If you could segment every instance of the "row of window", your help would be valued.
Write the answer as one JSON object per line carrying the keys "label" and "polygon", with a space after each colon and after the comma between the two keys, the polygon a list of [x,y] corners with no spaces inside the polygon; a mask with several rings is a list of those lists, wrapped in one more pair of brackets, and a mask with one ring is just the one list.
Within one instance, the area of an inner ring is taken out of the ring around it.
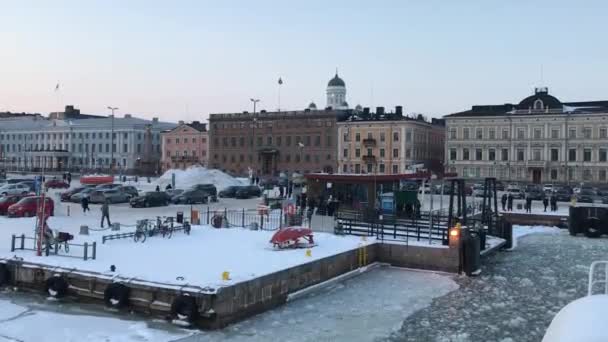
{"label": "row of window", "polygon": [[[39,167],[45,164],[49,167],[51,164],[51,157],[45,161],[42,157],[23,158],[19,157],[10,157],[6,162],[15,164],[19,166],[30,167]],[[101,166],[105,165],[110,167],[110,158],[78,158],[74,157],[70,159],[72,165],[78,165]],[[127,162],[125,158],[122,159],[122,164],[114,158],[112,159],[117,166],[126,166]]]}
{"label": "row of window", "polygon": [[[185,137],[180,140],[180,138],[175,138],[175,144],[180,144],[180,141],[184,143],[184,144],[188,144],[189,142],[189,138],[188,138]],[[170,138],[166,138],[165,140],[166,144],[170,144],[172,143],[172,139]],[[198,138],[194,137],[190,139],[193,144],[194,143],[197,143],[197,139]],[[205,144],[206,142],[206,138],[204,137],[201,138],[201,143]]]}
{"label": "row of window", "polygon": [[[488,168],[476,167],[464,167],[462,170],[462,176],[468,178],[495,177],[502,179],[514,179],[527,180],[529,177],[526,169],[522,168],[513,168],[511,173],[507,168],[496,168],[492,167]],[[600,169],[595,172],[591,169],[587,169],[577,170],[573,167],[569,167],[567,171],[569,181],[575,180],[575,176],[578,171],[580,178],[586,181],[591,181],[595,180],[600,181],[607,181],[607,169]],[[564,179],[564,174],[560,175],[560,171],[557,169],[551,169],[549,172],[549,179],[553,181],[560,181]],[[450,172],[456,172],[456,168],[451,168]]]}
{"label": "row of window", "polygon": [[[198,156],[198,154],[196,150],[192,150],[190,154],[189,155],[189,151],[185,150],[183,152],[181,151],[175,151],[175,155],[176,157],[185,156]],[[201,150],[200,153],[201,156],[204,157],[207,155],[206,150]],[[170,150],[166,150],[166,155],[167,157],[171,157],[172,155]]]}
{"label": "row of window", "polygon": [[[479,161],[486,160],[493,161],[498,160],[505,161],[509,161],[509,150],[505,148],[500,150],[500,159],[496,159],[498,158],[496,149],[488,149],[485,153],[485,160],[484,157],[484,150],[480,148],[473,150],[474,155],[471,155],[471,151],[467,148],[463,148],[462,151],[461,160],[474,160]],[[590,148],[583,149],[583,153],[579,154],[575,148],[573,148],[568,150],[568,161],[577,162],[575,161],[593,162],[591,161],[608,162],[608,149],[601,148],[596,151]],[[532,149],[530,158],[526,159],[526,149],[516,149],[516,160],[519,161],[531,160],[536,161],[541,161],[545,160],[543,156],[543,149]],[[550,152],[549,161],[560,161],[560,149],[556,148],[551,148]],[[449,160],[458,160],[457,149],[450,149],[449,156]],[[592,158],[594,154],[596,154],[596,158]]]}
{"label": "row of window", "polygon": [[[281,136],[272,137],[274,136],[265,136],[267,137],[257,136],[256,146],[265,146],[281,147],[284,141],[286,147],[292,146],[310,146],[321,147],[321,135],[315,135],[313,143],[311,146],[311,139],[314,137],[308,136],[303,137],[299,136],[288,136],[283,137]],[[253,138],[245,139],[245,137],[224,137],[221,141],[221,147],[239,147],[252,146],[253,142]],[[326,147],[332,147],[332,137],[327,134],[325,141]],[[219,147],[220,145],[220,139],[216,137],[214,140],[214,146]]]}
{"label": "row of window", "polygon": [[308,120],[304,122],[300,121],[290,124],[289,122],[271,121],[255,121],[252,125],[251,121],[238,122],[226,123],[213,123],[213,129],[216,130],[220,129],[253,128],[288,128],[297,128],[302,125],[305,127],[314,127],[312,126],[321,127],[332,127],[333,122],[329,120]]}
{"label": "row of window", "polygon": [[[466,127],[462,128],[462,133],[459,137],[457,128],[449,128],[449,135],[450,139],[458,139],[460,138],[464,140],[471,139],[497,139],[496,130],[495,128],[488,128],[485,132],[483,128],[476,128],[474,131],[474,136],[472,133],[473,129]],[[545,135],[544,128],[542,127],[533,127],[531,131],[530,138],[535,139],[542,139],[546,138],[557,139],[561,139],[561,128],[550,128],[550,135]],[[574,139],[579,138],[589,139],[594,138],[593,131],[594,131],[593,127],[583,127],[579,129],[575,127],[570,127],[568,130],[568,138]],[[528,135],[527,128],[517,128],[515,139],[527,139]],[[600,138],[608,138],[608,128],[604,127],[597,128],[595,137]],[[500,138],[504,140],[509,139],[509,128],[502,128]]]}
{"label": "row of window", "polygon": [[[277,163],[282,161],[288,163],[293,161],[297,163],[302,161],[307,162],[311,162],[311,157],[314,159],[314,162],[319,163],[321,159],[321,156],[316,154],[315,155],[305,154],[295,154],[292,159],[292,156],[288,154],[285,154],[281,157],[277,156],[276,159]],[[227,163],[229,159],[231,163],[241,162],[239,163],[245,162],[245,154],[235,155],[230,155],[229,157],[224,154],[221,157],[223,163]],[[215,161],[220,161],[220,154],[214,154],[213,157]],[[253,162],[253,158],[250,153],[248,156],[248,162],[251,163]],[[331,160],[332,156],[328,153],[325,157],[326,160]],[[258,155],[258,163],[261,163],[263,159],[261,155]]]}
{"label": "row of window", "polygon": [[[46,139],[48,140],[65,139],[69,139],[70,133],[37,133],[35,134],[0,134],[0,141],[7,140],[42,140]],[[100,139],[104,139],[104,133],[100,132],[84,133],[71,133],[73,140],[74,138],[83,139],[88,139],[90,138],[95,139],[99,138]],[[129,132],[123,132],[123,139],[128,139]],[[105,136],[106,139],[110,139],[111,133],[106,131]],[[142,133],[137,133],[137,139],[140,140],[142,139]],[[117,138],[117,133],[113,133],[112,138],[115,139]],[[152,135],[156,138],[159,135]]]}
{"label": "row of window", "polygon": [[[73,152],[110,153],[110,144],[74,144],[64,144],[61,143],[57,144],[30,144],[29,146],[20,144],[0,145],[0,153],[4,152],[9,153],[11,152],[16,153],[24,151],[43,151],[62,150],[66,150],[69,152]],[[138,153],[142,153],[142,144],[135,144],[135,151],[129,151],[129,144],[123,144],[122,154],[131,152]],[[117,145],[112,143],[112,152],[117,153]],[[160,145],[155,145],[157,152],[160,152]]]}
{"label": "row of window", "polygon": [[[358,174],[365,173],[384,173],[387,171],[385,166],[386,165],[382,163],[378,165],[377,171],[374,167],[374,164],[352,164],[350,165],[344,164],[342,168],[342,172],[347,173],[354,173]],[[399,165],[395,164],[392,167],[392,174],[399,174]]]}
{"label": "row of window", "polygon": [[[386,141],[386,137],[385,132],[380,132],[379,137],[380,142],[384,142]],[[349,133],[345,132],[343,135],[343,141],[346,142],[350,141]],[[399,141],[399,132],[393,132],[393,141],[396,141],[395,142]],[[361,139],[361,133],[357,132],[356,134],[355,132],[355,141],[360,143]],[[406,141],[410,142],[411,140],[411,131],[407,131],[406,134]],[[366,139],[375,139],[375,138],[372,132],[368,132],[367,135]]]}

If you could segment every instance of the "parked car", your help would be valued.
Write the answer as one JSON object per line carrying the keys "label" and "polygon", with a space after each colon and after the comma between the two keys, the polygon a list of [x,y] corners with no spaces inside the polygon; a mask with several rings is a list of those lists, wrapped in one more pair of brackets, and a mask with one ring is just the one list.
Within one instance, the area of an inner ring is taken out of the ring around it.
{"label": "parked car", "polygon": [[416,191],[419,189],[419,185],[416,182],[410,181],[406,182],[404,182],[401,187],[401,190],[408,191]]}
{"label": "parked car", "polygon": [[[42,196],[30,196],[23,198],[13,205],[9,206],[7,213],[8,217],[29,217],[34,216],[37,214],[39,206],[43,205]],[[54,214],[54,204],[53,200],[49,197],[45,197],[44,208],[46,214],[53,216]]]}
{"label": "parked car", "polygon": [[538,188],[531,188],[526,192],[526,196],[530,197],[533,200],[541,200],[545,197],[545,193]]}
{"label": "parked car", "polygon": [[71,196],[88,188],[88,187],[83,186],[81,187],[77,187],[67,191],[61,193],[60,196],[60,200],[63,202],[69,201]]}
{"label": "parked car", "polygon": [[139,195],[139,191],[133,186],[124,186],[124,185],[117,189],[118,190],[129,196],[129,199],[133,197],[137,197]]}
{"label": "parked car", "polygon": [[95,191],[95,188],[87,188],[74,194],[70,197],[70,201],[78,203],[81,202],[83,197],[90,197],[88,196],[92,193],[91,192]]}
{"label": "parked car", "polygon": [[129,193],[125,192],[120,189],[115,189],[113,190],[107,190],[102,192],[102,196],[104,197],[104,202],[106,199],[110,203],[128,203],[131,198],[136,197],[129,194]]}
{"label": "parked car", "polygon": [[56,179],[53,179],[46,181],[44,185],[46,189],[53,189],[58,188],[65,189],[69,188],[69,184],[63,181],[63,180]]}
{"label": "parked car", "polygon": [[218,196],[222,198],[234,198],[238,190],[244,186],[230,186],[224,189],[219,192]]}
{"label": "parked car", "polygon": [[211,196],[217,196],[217,190],[214,184],[197,184],[188,189],[189,190],[195,190],[206,191]]}
{"label": "parked car", "polygon": [[34,180],[25,180],[15,184],[17,184],[24,185],[28,187],[30,192],[35,192],[36,190],[36,185]]}
{"label": "parked car", "polygon": [[178,195],[184,192],[184,190],[182,189],[170,189],[165,191],[167,195],[171,198],[174,196]]}
{"label": "parked car", "polygon": [[22,194],[26,194],[30,192],[30,190],[29,186],[22,184],[7,184],[1,187],[0,188],[0,195],[4,196],[9,195]]}
{"label": "parked car", "polygon": [[248,186],[244,186],[240,188],[236,191],[235,198],[240,199],[247,199],[253,197],[257,197],[261,196],[261,190],[258,186],[252,185]]}
{"label": "parked car", "polygon": [[499,191],[504,191],[505,189],[505,187],[503,183],[499,181],[496,181],[496,190]]}
{"label": "parked car", "polygon": [[572,195],[571,193],[568,189],[564,188],[559,188],[554,192],[554,196],[555,196],[557,201],[564,202],[569,202],[571,199]]}
{"label": "parked car", "polygon": [[20,194],[18,195],[11,195],[5,196],[0,198],[0,215],[6,215],[10,206],[16,203],[23,198],[29,196],[33,196],[29,194],[26,195]]}
{"label": "parked car", "polygon": [[590,190],[587,188],[582,188],[576,196],[576,198],[577,202],[582,203],[593,203],[596,195],[594,191]]}
{"label": "parked car", "polygon": [[543,192],[548,193],[552,193],[555,189],[553,185],[554,184],[547,184],[543,185]]}
{"label": "parked car", "polygon": [[189,190],[177,195],[172,198],[172,202],[176,204],[180,204],[181,203],[186,204],[207,203],[209,194],[205,191],[195,190]]}
{"label": "parked car", "polygon": [[122,186],[121,184],[111,183],[107,183],[105,184],[100,184],[96,186],[95,187],[96,190],[107,190],[114,189],[118,188]]}
{"label": "parked car", "polygon": [[8,184],[15,184],[28,181],[33,182],[34,180],[30,178],[9,178],[11,179],[7,179],[6,182]]}
{"label": "parked car", "polygon": [[513,198],[517,199],[521,199],[525,198],[525,196],[521,189],[511,187],[513,188],[508,188],[506,192],[508,196],[509,194],[513,196]]}
{"label": "parked car", "polygon": [[165,192],[159,191],[154,191],[150,192],[147,192],[140,196],[132,198],[129,202],[131,207],[144,207],[161,206],[165,206],[169,204],[170,200],[169,196]]}

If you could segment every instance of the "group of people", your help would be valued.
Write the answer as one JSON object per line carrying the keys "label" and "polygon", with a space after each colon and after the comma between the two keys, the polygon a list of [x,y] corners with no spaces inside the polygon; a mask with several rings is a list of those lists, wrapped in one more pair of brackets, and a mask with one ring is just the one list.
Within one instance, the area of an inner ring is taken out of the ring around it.
{"label": "group of people", "polygon": [[[513,211],[513,202],[514,198],[512,194],[504,193],[501,198],[502,210],[505,211]],[[546,212],[550,203],[550,211],[557,211],[557,200],[556,196],[552,194],[550,197],[545,196],[542,201],[544,206],[544,212]],[[527,213],[531,213],[533,199],[528,195],[526,195],[524,208]]]}
{"label": "group of people", "polygon": [[[70,184],[71,184],[72,176],[70,172],[66,172],[65,174],[64,172],[62,178],[65,183]],[[43,181],[44,183],[44,180]]]}
{"label": "group of people", "polygon": [[[107,199],[102,203],[101,210],[102,215],[101,220],[101,228],[104,228],[104,221],[107,222],[108,226],[112,226],[111,225],[109,210],[109,202]],[[88,211],[90,212],[89,204],[89,200],[88,196],[83,196],[81,200],[81,206],[85,215]]]}

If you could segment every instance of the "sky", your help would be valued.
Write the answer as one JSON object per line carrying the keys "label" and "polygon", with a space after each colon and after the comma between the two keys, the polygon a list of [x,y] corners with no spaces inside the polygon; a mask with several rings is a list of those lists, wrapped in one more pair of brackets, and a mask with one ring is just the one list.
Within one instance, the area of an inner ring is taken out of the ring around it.
{"label": "sky", "polygon": [[151,0],[21,1],[0,0],[0,111],[49,113],[71,103],[85,113],[108,114],[107,106],[119,107],[118,116],[127,112],[146,118],[157,117],[169,121],[205,120],[209,113],[252,111],[251,97],[260,99],[257,109],[276,110],[279,106],[279,76],[284,82],[280,90],[280,109],[301,110],[313,101],[321,108],[325,106],[325,88],[337,69],[347,86],[347,99],[350,105],[393,108],[401,104],[406,112],[424,113],[433,118],[468,109],[473,105],[515,103],[532,93],[535,86],[548,86],[551,94],[564,101],[608,100],[608,46],[606,42],[608,1],[492,1],[407,1],[333,1],[329,0],[283,1],[190,0],[160,1]]}

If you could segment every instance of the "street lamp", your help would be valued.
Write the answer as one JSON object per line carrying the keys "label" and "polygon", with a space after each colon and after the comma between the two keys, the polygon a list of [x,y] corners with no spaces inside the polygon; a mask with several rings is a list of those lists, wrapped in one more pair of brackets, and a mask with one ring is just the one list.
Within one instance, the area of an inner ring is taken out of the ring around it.
{"label": "street lamp", "polygon": [[257,103],[261,100],[259,99],[250,98],[250,100],[253,104],[253,113],[255,116],[256,112],[256,107]]}
{"label": "street lamp", "polygon": [[120,108],[116,107],[107,106],[107,107],[111,112],[111,119],[112,117],[111,124],[111,155],[110,162],[111,174],[113,177],[114,173],[114,124],[115,111],[119,109]]}

